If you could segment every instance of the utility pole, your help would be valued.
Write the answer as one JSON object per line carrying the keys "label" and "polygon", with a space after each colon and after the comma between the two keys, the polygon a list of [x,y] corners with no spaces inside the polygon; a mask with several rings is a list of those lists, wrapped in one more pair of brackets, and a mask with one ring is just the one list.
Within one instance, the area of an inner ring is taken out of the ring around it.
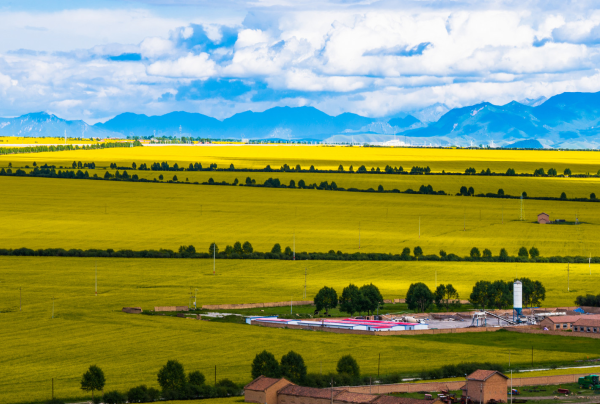
{"label": "utility pole", "polygon": [[295,262],[295,231],[294,229],[293,238],[293,259]]}
{"label": "utility pole", "polygon": [[531,365],[533,366],[534,349],[532,345],[532,360]]}
{"label": "utility pole", "polygon": [[293,314],[293,297],[292,295],[290,302],[290,314]]}
{"label": "utility pole", "polygon": [[54,317],[54,296],[52,299],[52,320]]}
{"label": "utility pole", "polygon": [[22,311],[22,294],[21,289],[22,289],[21,287],[19,288],[20,292],[20,311]]}
{"label": "utility pole", "polygon": [[359,223],[359,251],[360,249],[361,245],[361,241],[360,226],[360,220]]}
{"label": "utility pole", "polygon": [[569,281],[570,275],[569,277],[570,273],[570,266],[569,266],[570,264],[568,263],[568,271],[567,269],[568,275],[568,292],[570,292],[570,288]]}
{"label": "utility pole", "polygon": [[418,235],[420,239],[420,216],[419,218],[419,229],[418,227],[419,231],[418,229]]}
{"label": "utility pole", "polygon": [[213,275],[217,274],[216,273],[216,242],[213,242]]}
{"label": "utility pole", "polygon": [[307,280],[307,267],[305,267],[305,276],[304,291],[303,298],[307,299],[306,298],[306,294]]}
{"label": "utility pole", "polygon": [[589,262],[589,266],[590,276],[591,274],[591,253],[590,251]]}
{"label": "utility pole", "polygon": [[381,353],[379,353],[378,368],[378,380],[380,376],[380,367],[381,357]]}
{"label": "utility pole", "polygon": [[97,298],[97,260],[95,260],[95,295]]}

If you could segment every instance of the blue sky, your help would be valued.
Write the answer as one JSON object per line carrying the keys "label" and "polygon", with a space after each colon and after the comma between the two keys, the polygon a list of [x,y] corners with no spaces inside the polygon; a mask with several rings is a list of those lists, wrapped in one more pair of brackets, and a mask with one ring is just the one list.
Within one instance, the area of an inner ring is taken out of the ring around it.
{"label": "blue sky", "polygon": [[15,116],[34,111],[47,111],[69,119],[82,119],[91,123],[106,120],[121,112],[161,114],[177,110],[204,113],[221,119],[245,110],[261,111],[271,107],[311,105],[333,115],[350,111],[375,118],[419,110],[435,103],[453,108],[487,101],[501,105],[512,100],[535,99],[569,91],[600,92],[600,8],[592,1],[372,1],[223,0],[219,1],[179,0],[85,0],[5,0],[0,3],[0,116]]}

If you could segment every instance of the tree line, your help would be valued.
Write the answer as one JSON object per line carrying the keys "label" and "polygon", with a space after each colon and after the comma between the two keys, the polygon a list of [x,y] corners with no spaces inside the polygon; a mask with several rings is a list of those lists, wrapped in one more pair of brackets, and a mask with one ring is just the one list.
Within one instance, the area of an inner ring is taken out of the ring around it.
{"label": "tree line", "polygon": [[38,146],[18,147],[2,147],[0,144],[0,155],[15,154],[50,152],[55,152],[75,150],[89,150],[110,148],[133,147],[139,147],[143,145],[137,140],[133,142],[106,142],[81,146],[77,145],[54,145],[46,146],[42,145]]}
{"label": "tree line", "polygon": [[596,295],[590,294],[586,294],[588,295],[581,295],[577,296],[575,300],[575,304],[578,306],[599,307],[600,307],[600,294]]}
{"label": "tree line", "polygon": [[[491,256],[491,251],[485,248],[483,256],[479,256],[471,249],[471,256],[461,257],[455,254],[447,254],[444,250],[440,250],[439,255],[433,254],[425,255],[420,246],[414,248],[412,256],[409,247],[404,248],[401,254],[381,253],[345,253],[341,251],[317,252],[300,252],[294,253],[288,245],[283,251],[280,244],[276,243],[270,252],[261,252],[249,249],[250,243],[246,241],[242,247],[242,253],[232,247],[221,252],[218,245],[208,247],[208,252],[196,251],[194,246],[181,246],[177,252],[171,249],[147,250],[138,250],[90,249],[86,250],[78,249],[71,249],[67,250],[60,248],[36,249],[23,248],[11,249],[0,249],[0,256],[51,256],[74,257],[104,257],[127,258],[185,258],[200,259],[207,258],[228,259],[250,259],[309,260],[364,261],[438,261],[469,262],[504,262],[559,263],[600,263],[600,257],[570,256],[561,256],[543,257],[538,255],[537,248],[533,247],[529,250],[524,247],[520,248],[517,256],[509,255],[506,249],[502,248],[498,256]],[[247,246],[245,252],[243,247]]]}
{"label": "tree line", "polygon": [[[426,312],[435,304],[439,310],[443,309],[457,311],[461,306],[458,293],[452,284],[440,284],[433,293],[426,284],[420,282],[411,284],[406,295],[406,301],[408,308],[417,312]],[[493,282],[482,280],[475,284],[469,297],[470,304],[479,309],[505,309],[513,306],[513,282],[498,280]],[[540,281],[535,281],[528,278],[520,278],[522,286],[523,307],[539,307],[546,296],[546,289]]]}
{"label": "tree line", "polygon": [[321,289],[313,299],[317,313],[325,309],[325,316],[329,315],[329,310],[337,308],[339,303],[340,311],[347,313],[351,316],[355,313],[365,312],[369,315],[375,312],[384,305],[383,297],[377,287],[372,284],[366,284],[359,288],[355,285],[351,284],[343,289],[341,296],[338,298],[337,292],[333,288],[325,286]]}
{"label": "tree line", "polygon": [[[95,365],[90,366],[88,370],[83,374],[80,384],[83,391],[92,393],[92,403],[97,404],[103,403],[108,404],[143,403],[164,400],[180,400],[239,396],[243,394],[243,387],[227,379],[221,379],[213,385],[207,384],[205,376],[199,371],[193,371],[186,374],[183,365],[176,360],[170,360],[157,372],[157,381],[161,390],[143,385],[134,387],[125,392],[120,392],[116,390],[105,392],[101,395],[96,395],[95,392],[103,392],[106,384],[106,378],[101,368]],[[65,404],[61,399],[52,399],[49,404]]]}
{"label": "tree line", "polygon": [[566,193],[564,192],[561,193],[560,197],[529,197],[527,192],[522,192],[521,195],[513,196],[505,193],[505,192],[501,187],[496,193],[476,194],[473,187],[462,186],[456,196],[468,196],[481,197],[496,198],[513,199],[517,199],[524,198],[522,199],[543,200],[566,201],[598,202],[595,192],[590,194],[589,198],[568,198]]}

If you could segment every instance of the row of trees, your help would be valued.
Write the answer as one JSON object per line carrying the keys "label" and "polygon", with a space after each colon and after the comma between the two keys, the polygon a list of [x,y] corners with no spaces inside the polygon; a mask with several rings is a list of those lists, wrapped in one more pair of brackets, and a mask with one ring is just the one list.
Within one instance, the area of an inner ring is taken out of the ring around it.
{"label": "row of trees", "polygon": [[[307,371],[307,367],[301,355],[293,351],[289,351],[287,354],[283,355],[279,363],[274,355],[265,350],[255,356],[251,366],[251,377],[255,379],[261,376],[276,378],[284,377],[294,383],[302,385],[310,385],[318,387],[315,382],[316,375],[309,375]],[[339,358],[336,368],[337,374],[350,381],[348,384],[354,384],[360,377],[360,367],[354,358],[350,355],[346,355]],[[329,377],[324,378],[328,381]]]}
{"label": "row of trees", "polygon": [[[459,308],[461,304],[459,299],[459,295],[455,288],[451,284],[443,285],[439,285],[433,293],[426,284],[419,282],[410,285],[409,289],[406,296],[406,301],[409,309],[419,312],[425,312],[429,310],[435,302],[438,309],[455,310]],[[513,282],[509,282],[498,280],[493,282],[481,280],[475,284],[469,297],[469,301],[474,307],[482,309],[488,308],[501,309],[505,309],[511,307],[513,303]],[[523,305],[532,307],[539,306],[546,296],[546,289],[540,281],[534,281],[528,278],[521,278],[523,293]]]}
{"label": "row of trees", "polygon": [[158,371],[157,380],[161,390],[143,385],[137,386],[124,393],[115,390],[103,393],[102,397],[95,395],[96,392],[101,392],[105,389],[106,379],[104,373],[100,367],[93,365],[83,374],[80,384],[82,391],[92,392],[92,403],[97,404],[102,403],[109,404],[141,403],[157,401],[161,399],[168,400],[194,399],[201,398],[224,397],[241,395],[242,387],[227,379],[222,379],[213,386],[207,385],[205,377],[200,371],[193,371],[186,374],[183,365],[176,360],[170,360]]}
{"label": "row of trees", "polygon": [[585,295],[579,295],[575,300],[575,304],[579,306],[600,307],[600,294],[596,295],[589,294]]}
{"label": "row of trees", "polygon": [[52,152],[78,150],[90,150],[110,148],[132,147],[143,146],[138,140],[133,142],[106,142],[81,146],[77,145],[62,145],[42,146],[44,145],[25,147],[2,147],[0,144],[0,155],[11,154],[33,153],[44,152]]}
{"label": "row of trees", "polygon": [[[529,250],[523,246],[518,251],[517,256],[521,258],[527,259],[531,258],[534,259],[540,256],[539,250],[535,247],[531,247]],[[473,247],[470,252],[470,257],[474,259],[478,259],[482,258],[487,259],[492,259],[493,257],[491,250],[485,248],[481,254],[480,250],[476,247]],[[498,257],[500,261],[506,261],[510,259],[510,257],[506,249],[502,248],[499,253]]]}
{"label": "row of trees", "polygon": [[317,311],[325,310],[325,315],[328,315],[330,309],[337,308],[339,303],[340,311],[347,313],[351,316],[355,313],[365,312],[371,314],[384,306],[383,298],[378,288],[372,283],[359,288],[355,285],[351,284],[343,289],[341,297],[339,299],[336,291],[332,288],[326,286],[321,289],[314,298],[314,302]]}

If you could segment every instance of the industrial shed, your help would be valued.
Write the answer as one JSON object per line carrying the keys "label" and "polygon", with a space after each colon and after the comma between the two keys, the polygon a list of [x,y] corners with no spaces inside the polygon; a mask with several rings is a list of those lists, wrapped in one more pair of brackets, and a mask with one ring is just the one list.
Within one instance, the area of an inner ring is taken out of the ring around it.
{"label": "industrial shed", "polygon": [[551,331],[566,330],[571,330],[575,322],[581,318],[581,316],[569,315],[563,316],[554,316],[548,317],[541,321],[540,324],[541,330],[546,328]]}
{"label": "industrial shed", "polygon": [[581,316],[573,325],[573,331],[575,332],[598,333],[600,333],[600,316],[594,315],[588,315],[586,316]]}
{"label": "industrial shed", "polygon": [[478,370],[467,376],[467,381],[463,389],[469,399],[474,402],[479,402],[486,403],[492,400],[504,402],[507,402],[507,383],[508,377],[500,372],[491,370]]}

